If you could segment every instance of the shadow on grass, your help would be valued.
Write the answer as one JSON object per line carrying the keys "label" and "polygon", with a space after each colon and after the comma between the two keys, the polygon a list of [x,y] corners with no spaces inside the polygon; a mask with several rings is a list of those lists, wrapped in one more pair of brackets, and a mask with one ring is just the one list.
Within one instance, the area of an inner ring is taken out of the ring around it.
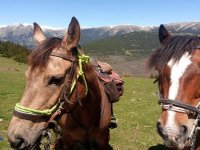
{"label": "shadow on grass", "polygon": [[161,144],[158,144],[154,146],[152,146],[147,150],[169,150],[165,145]]}
{"label": "shadow on grass", "polygon": [[109,147],[108,150],[113,150],[113,148],[109,143]]}
{"label": "shadow on grass", "polygon": [[[98,143],[94,141],[88,141],[84,143],[80,142],[76,142],[76,144],[74,145],[72,149],[75,150],[99,150],[100,148]],[[113,150],[113,148],[109,143],[109,146],[107,150]],[[59,148],[56,149],[61,150]]]}

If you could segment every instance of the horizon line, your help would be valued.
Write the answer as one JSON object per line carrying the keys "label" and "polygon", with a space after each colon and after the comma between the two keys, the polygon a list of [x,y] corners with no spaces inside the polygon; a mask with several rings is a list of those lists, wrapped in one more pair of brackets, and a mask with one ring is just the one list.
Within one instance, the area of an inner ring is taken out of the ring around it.
{"label": "horizon line", "polygon": [[[116,25],[110,25],[94,26],[81,26],[81,29],[99,28],[108,27],[113,28],[119,26],[133,26],[145,28],[148,27],[156,27],[160,25],[144,25],[128,24],[118,24]],[[0,24],[0,28],[11,26],[17,26],[21,25],[26,26],[33,26],[33,24],[29,23],[13,23],[9,24]],[[55,30],[62,30],[67,28],[68,27],[54,26],[44,25],[40,25],[41,28]],[[185,23],[200,23],[200,21],[186,21],[184,22],[176,22],[168,23],[164,23],[164,25],[178,24]]]}

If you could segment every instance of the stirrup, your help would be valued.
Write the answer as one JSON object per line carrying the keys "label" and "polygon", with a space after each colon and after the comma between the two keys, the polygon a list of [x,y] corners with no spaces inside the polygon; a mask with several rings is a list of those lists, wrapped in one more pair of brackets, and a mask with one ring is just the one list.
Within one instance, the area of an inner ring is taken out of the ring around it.
{"label": "stirrup", "polygon": [[111,117],[111,121],[109,127],[111,129],[117,128],[117,121],[115,117],[114,116],[113,114]]}

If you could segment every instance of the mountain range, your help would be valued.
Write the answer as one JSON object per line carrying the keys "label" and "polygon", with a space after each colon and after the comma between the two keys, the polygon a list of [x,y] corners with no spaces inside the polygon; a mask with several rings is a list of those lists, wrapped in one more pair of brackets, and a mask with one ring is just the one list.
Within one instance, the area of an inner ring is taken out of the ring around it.
{"label": "mountain range", "polygon": [[[120,35],[124,35],[133,32],[143,31],[147,33],[157,32],[159,27],[155,26],[154,27],[148,26],[144,27],[133,25],[118,25],[116,26],[107,26],[103,27],[87,28],[83,28],[81,31],[81,35],[80,44],[85,44],[98,40]],[[24,24],[14,24],[16,25],[0,26],[0,41],[11,41],[18,44],[24,45],[32,49],[34,47],[35,43],[32,37],[33,26],[32,25]],[[183,33],[200,34],[200,22],[183,22],[181,23],[177,23],[165,24],[166,28],[170,31],[174,33]],[[46,36],[49,37],[55,36],[59,37],[63,37],[65,32],[66,32],[66,29],[62,28],[55,28],[55,29],[51,27],[42,27],[43,30]]]}
{"label": "mountain range", "polygon": [[[151,52],[160,46],[158,39],[158,26],[150,27],[151,26],[144,27],[132,25],[120,25],[116,26],[112,26],[91,28],[85,28],[81,29],[81,35],[80,44],[85,52],[89,55],[102,61],[105,61],[111,64],[115,70],[121,74],[127,75],[132,74],[141,76],[149,76],[149,72],[145,68],[145,63],[147,58]],[[26,46],[32,50],[35,46],[35,42],[32,38],[33,26],[25,24],[15,24],[17,25],[4,26],[0,26],[0,41],[10,41],[22,45]],[[180,34],[194,34],[192,35],[200,34],[200,22],[185,22],[181,23],[177,23],[165,24],[165,26],[171,33]],[[46,36],[49,37],[55,36],[58,37],[63,37],[67,29],[65,28],[56,28],[41,26]]]}

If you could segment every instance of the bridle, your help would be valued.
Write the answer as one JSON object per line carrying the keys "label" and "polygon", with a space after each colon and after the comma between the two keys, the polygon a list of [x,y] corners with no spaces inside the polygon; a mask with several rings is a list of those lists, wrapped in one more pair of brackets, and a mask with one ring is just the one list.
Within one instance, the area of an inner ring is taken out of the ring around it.
{"label": "bridle", "polygon": [[[62,115],[66,113],[70,113],[75,109],[77,105],[75,104],[79,104],[82,105],[80,101],[80,98],[78,94],[77,86],[77,82],[80,77],[82,78],[85,88],[85,96],[87,95],[88,91],[88,87],[84,73],[83,68],[83,64],[87,64],[90,60],[90,57],[86,55],[80,53],[80,50],[77,46],[75,52],[73,52],[73,56],[71,56],[60,54],[55,52],[51,52],[50,56],[57,57],[64,59],[64,60],[72,62],[72,64],[70,72],[66,83],[62,90],[62,91],[57,104],[51,108],[50,109],[42,110],[33,109],[22,106],[18,103],[15,105],[14,114],[12,114],[16,117],[27,120],[33,120],[33,119],[39,122],[43,121],[47,122],[45,133],[45,136],[47,136],[47,139],[50,139],[48,129],[53,127],[52,126],[52,122],[54,127],[58,120],[61,116]],[[75,92],[76,96],[76,99],[74,103],[70,99],[71,95]],[[66,110],[66,105],[70,105],[71,110]]]}
{"label": "bridle", "polygon": [[197,134],[200,129],[200,127],[198,126],[200,119],[200,102],[196,105],[198,106],[194,106],[187,104],[184,103],[179,100],[175,100],[163,98],[159,91],[158,96],[159,98],[158,103],[161,107],[162,109],[167,110],[173,111],[175,112],[184,113],[188,115],[191,115],[195,117],[195,121],[194,121],[192,129],[189,136],[187,140],[190,142],[190,150],[194,150],[196,142],[196,138]]}
{"label": "bridle", "polygon": [[160,98],[158,102],[163,109],[168,110],[174,111],[177,112],[184,113],[190,115],[196,116],[196,115],[200,114],[199,104],[195,107],[191,105],[183,103],[177,100],[168,99]]}

